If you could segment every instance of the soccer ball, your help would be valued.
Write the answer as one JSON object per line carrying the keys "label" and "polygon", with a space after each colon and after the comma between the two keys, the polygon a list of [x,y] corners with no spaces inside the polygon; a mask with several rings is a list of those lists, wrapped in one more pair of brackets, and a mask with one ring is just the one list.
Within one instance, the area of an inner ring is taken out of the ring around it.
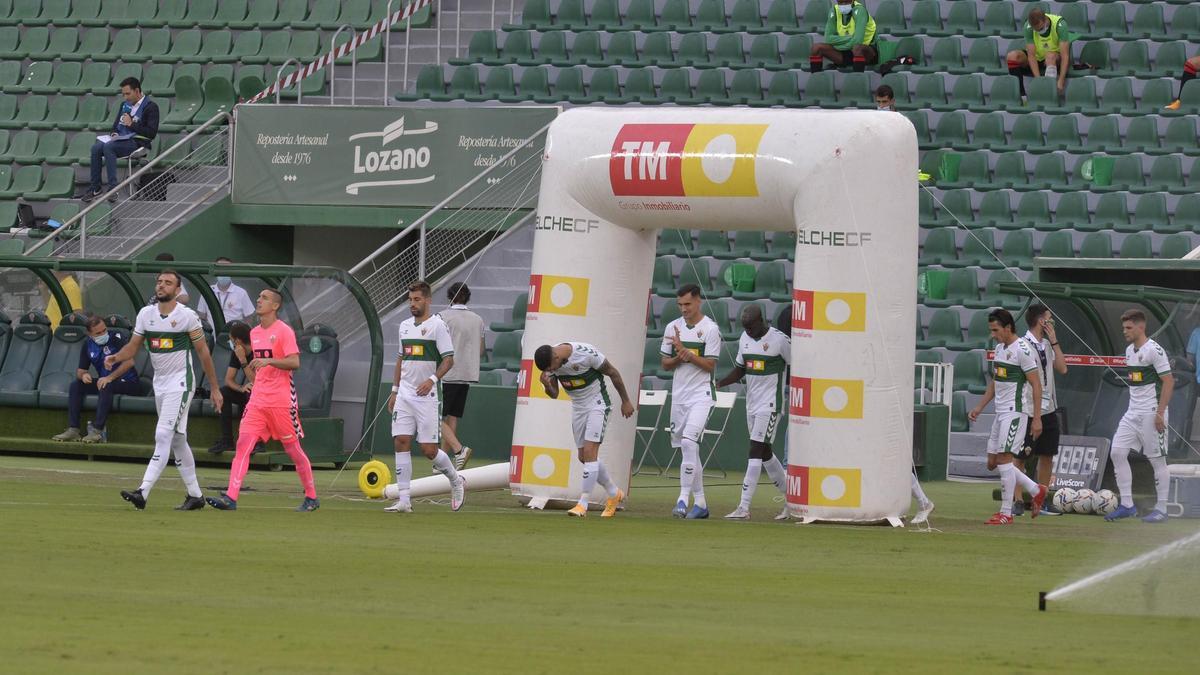
{"label": "soccer ball", "polygon": [[1077,498],[1072,505],[1072,509],[1075,513],[1082,514],[1089,514],[1093,513],[1093,500],[1095,496],[1095,492],[1087,488],[1078,490],[1076,494]]}
{"label": "soccer ball", "polygon": [[1071,488],[1063,488],[1056,491],[1052,500],[1054,507],[1063,513],[1071,513],[1073,505],[1078,498],[1075,490]]}
{"label": "soccer ball", "polygon": [[1119,503],[1117,496],[1110,490],[1104,489],[1095,493],[1092,499],[1092,511],[1097,514],[1102,515],[1107,515],[1115,511]]}

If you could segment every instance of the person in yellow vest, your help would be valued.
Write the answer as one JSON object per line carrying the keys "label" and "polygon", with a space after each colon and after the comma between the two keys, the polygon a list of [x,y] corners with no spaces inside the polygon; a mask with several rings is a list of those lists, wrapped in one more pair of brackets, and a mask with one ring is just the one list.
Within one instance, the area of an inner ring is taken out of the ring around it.
{"label": "person in yellow vest", "polygon": [[1024,51],[1015,50],[1007,53],[1007,65],[1010,73],[1018,78],[1021,97],[1026,95],[1024,76],[1029,75],[1037,78],[1043,74],[1056,79],[1058,92],[1063,93],[1067,72],[1071,67],[1070,44],[1071,38],[1066,21],[1057,15],[1047,14],[1042,9],[1035,9],[1030,12],[1024,29],[1026,46]]}
{"label": "person in yellow vest", "polygon": [[810,53],[811,72],[823,71],[824,61],[828,60],[837,66],[852,64],[855,72],[863,72],[866,66],[878,63],[878,52],[876,44],[876,23],[863,3],[856,0],[836,0],[830,9],[825,30],[825,42],[815,44]]}
{"label": "person in yellow vest", "polygon": [[[71,273],[55,271],[55,275],[61,286],[63,291],[71,305],[73,311],[80,311],[83,306],[81,288]],[[47,286],[46,291],[48,297],[45,313],[50,322],[51,332],[57,328],[63,317],[63,312]]]}

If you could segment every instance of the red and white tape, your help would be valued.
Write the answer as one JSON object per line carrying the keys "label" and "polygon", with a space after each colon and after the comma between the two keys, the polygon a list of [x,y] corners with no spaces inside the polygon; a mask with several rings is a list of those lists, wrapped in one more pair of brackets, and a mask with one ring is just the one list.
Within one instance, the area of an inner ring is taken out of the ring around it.
{"label": "red and white tape", "polygon": [[[1088,355],[1064,354],[1064,360],[1067,365],[1082,366],[1091,366],[1121,368],[1126,366],[1126,361],[1124,356],[1108,356]],[[985,357],[990,361],[994,359],[994,351],[988,350]]]}
{"label": "red and white tape", "polygon": [[431,4],[432,0],[416,0],[387,16],[366,30],[357,34],[354,39],[337,46],[321,58],[279,79],[247,101],[245,103],[254,103],[281,90],[292,86],[332,63],[335,59],[343,57],[370,40],[385,32],[393,25],[404,21]]}

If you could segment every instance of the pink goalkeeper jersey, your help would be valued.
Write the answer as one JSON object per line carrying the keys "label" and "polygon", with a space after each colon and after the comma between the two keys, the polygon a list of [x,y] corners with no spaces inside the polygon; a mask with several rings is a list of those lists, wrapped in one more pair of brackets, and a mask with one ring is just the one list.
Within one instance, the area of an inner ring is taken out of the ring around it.
{"label": "pink goalkeeper jersey", "polygon": [[[293,381],[293,372],[269,366],[258,370],[255,374],[251,395],[250,403],[259,407],[282,408],[294,408],[298,403]],[[281,320],[277,320],[268,328],[258,326],[251,330],[251,345],[254,359],[261,358],[281,359],[300,352],[293,329]]]}

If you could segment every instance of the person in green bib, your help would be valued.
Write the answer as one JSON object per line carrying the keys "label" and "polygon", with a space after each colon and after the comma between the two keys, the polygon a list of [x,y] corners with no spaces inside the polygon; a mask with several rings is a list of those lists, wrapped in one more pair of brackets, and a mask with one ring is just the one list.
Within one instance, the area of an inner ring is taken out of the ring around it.
{"label": "person in green bib", "polygon": [[852,64],[856,72],[864,72],[866,65],[878,63],[877,36],[876,23],[863,3],[856,0],[835,0],[829,11],[825,32],[825,42],[815,44],[810,53],[811,72],[823,71],[824,61],[828,60],[837,66]]}
{"label": "person in green bib", "polygon": [[1006,54],[1007,64],[1010,73],[1018,78],[1021,96],[1026,96],[1024,76],[1029,75],[1037,78],[1043,74],[1056,79],[1058,92],[1062,93],[1065,88],[1066,76],[1071,64],[1070,47],[1071,35],[1068,29],[1067,22],[1057,15],[1047,14],[1042,9],[1034,9],[1029,14],[1024,28],[1026,47],[1024,51],[1014,50]]}

